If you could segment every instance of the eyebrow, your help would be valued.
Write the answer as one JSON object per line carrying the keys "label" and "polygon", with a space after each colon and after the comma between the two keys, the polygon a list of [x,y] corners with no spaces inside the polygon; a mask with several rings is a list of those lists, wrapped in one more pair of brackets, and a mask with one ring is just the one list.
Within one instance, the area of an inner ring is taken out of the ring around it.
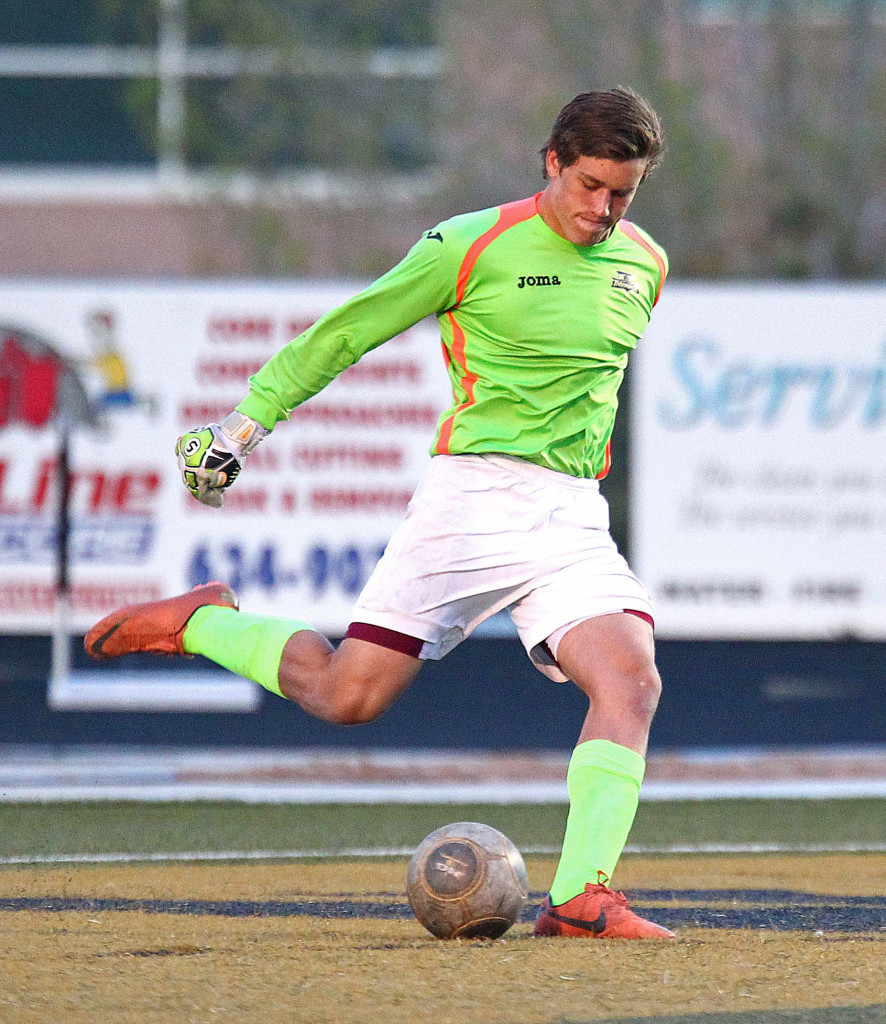
{"label": "eyebrow", "polygon": [[597,187],[608,188],[614,192],[628,192],[632,190],[633,186],[629,185],[614,188],[590,175],[582,171],[578,171],[579,175],[583,183]]}

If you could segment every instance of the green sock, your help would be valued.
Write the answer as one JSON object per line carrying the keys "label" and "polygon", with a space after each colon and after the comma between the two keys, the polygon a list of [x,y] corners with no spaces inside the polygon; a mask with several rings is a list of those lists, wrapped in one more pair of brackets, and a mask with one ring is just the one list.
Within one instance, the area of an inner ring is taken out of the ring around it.
{"label": "green sock", "polygon": [[278,675],[284,647],[289,638],[297,632],[312,628],[303,622],[265,615],[246,614],[227,607],[207,605],[197,609],[190,618],[183,633],[183,646],[186,653],[203,655],[227,669],[256,682],[273,693],[284,696],[279,688]]}
{"label": "green sock", "polygon": [[561,904],[581,893],[588,882],[609,881],[625,844],[638,806],[640,786],[645,772],[645,761],[638,753],[608,740],[594,739],[579,744],[573,752],[567,774],[570,806],[560,860],[550,892],[552,904]]}

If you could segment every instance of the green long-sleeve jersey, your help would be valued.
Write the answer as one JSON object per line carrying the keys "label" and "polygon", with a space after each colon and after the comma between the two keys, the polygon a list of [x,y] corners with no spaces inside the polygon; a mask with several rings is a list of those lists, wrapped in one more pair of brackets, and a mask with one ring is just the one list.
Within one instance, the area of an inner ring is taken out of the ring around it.
{"label": "green long-sleeve jersey", "polygon": [[603,477],[609,468],[611,435],[618,403],[617,394],[629,356],[647,324],[667,272],[667,255],[648,235],[629,222],[620,221],[607,239],[591,247],[576,246],[553,231],[540,217],[536,197],[450,218],[425,233],[398,265],[353,298],[327,314],[272,357],[250,380],[250,392],[237,409],[270,429],[366,353],[433,313],[438,318],[446,363],[453,390],[453,404],[441,415],[431,454],[504,453],[577,477]]}

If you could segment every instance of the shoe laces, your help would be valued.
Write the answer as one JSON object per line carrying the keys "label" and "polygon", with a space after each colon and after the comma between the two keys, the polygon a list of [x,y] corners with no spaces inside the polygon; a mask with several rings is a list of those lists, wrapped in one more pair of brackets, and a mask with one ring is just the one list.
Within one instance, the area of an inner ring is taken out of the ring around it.
{"label": "shoe laces", "polygon": [[624,892],[614,890],[610,888],[603,882],[599,882],[595,884],[589,883],[588,888],[600,891],[613,899],[617,903],[627,906],[628,902],[627,898]]}

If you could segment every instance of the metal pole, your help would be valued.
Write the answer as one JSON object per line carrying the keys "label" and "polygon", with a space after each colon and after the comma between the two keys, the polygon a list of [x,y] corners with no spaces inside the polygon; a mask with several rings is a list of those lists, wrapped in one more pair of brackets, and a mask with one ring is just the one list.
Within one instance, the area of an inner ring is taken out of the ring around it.
{"label": "metal pole", "polygon": [[70,537],[71,529],[70,506],[71,484],[71,426],[67,414],[62,410],[58,419],[60,439],[56,472],[57,490],[56,607],[55,624],[52,641],[52,656],[51,669],[53,682],[60,683],[70,676],[70,637],[69,633],[70,611]]}

